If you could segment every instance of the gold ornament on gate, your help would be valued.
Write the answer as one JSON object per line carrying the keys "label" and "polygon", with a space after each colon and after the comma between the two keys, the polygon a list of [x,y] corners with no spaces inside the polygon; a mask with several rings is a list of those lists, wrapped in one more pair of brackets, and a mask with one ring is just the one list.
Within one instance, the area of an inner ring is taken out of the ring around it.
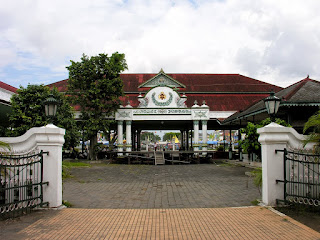
{"label": "gold ornament on gate", "polygon": [[165,96],[164,92],[161,92],[158,97],[160,98],[158,99],[165,100],[166,98],[166,94]]}

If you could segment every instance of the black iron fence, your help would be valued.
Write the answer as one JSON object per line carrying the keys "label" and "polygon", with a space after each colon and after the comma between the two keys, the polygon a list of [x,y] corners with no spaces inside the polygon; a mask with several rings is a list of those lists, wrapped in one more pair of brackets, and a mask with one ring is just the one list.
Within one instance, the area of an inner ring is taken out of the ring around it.
{"label": "black iron fence", "polygon": [[48,182],[43,182],[43,154],[48,154],[48,152],[41,151],[40,153],[29,155],[18,155],[0,155],[0,216],[3,217],[13,216],[17,213],[20,213],[26,210],[29,210],[38,206],[48,205],[49,204],[43,201],[43,185],[48,185]]}
{"label": "black iron fence", "polygon": [[276,152],[284,152],[284,180],[277,180],[277,184],[279,182],[284,183],[284,200],[276,200],[279,201],[283,201],[286,203],[296,203],[314,206],[319,207],[320,205],[320,155],[316,155],[310,154],[294,151],[289,151],[286,149],[282,150],[276,150]]}

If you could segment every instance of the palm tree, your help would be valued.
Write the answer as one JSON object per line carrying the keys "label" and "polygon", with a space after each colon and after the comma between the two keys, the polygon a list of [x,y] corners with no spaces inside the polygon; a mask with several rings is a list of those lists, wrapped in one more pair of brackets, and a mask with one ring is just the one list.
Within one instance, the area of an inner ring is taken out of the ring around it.
{"label": "palm tree", "polygon": [[307,143],[311,142],[315,142],[316,144],[314,147],[314,153],[316,154],[320,154],[320,109],[316,114],[310,117],[306,123],[303,130],[303,133],[305,133],[309,130],[311,130],[311,131],[304,143],[304,147]]}

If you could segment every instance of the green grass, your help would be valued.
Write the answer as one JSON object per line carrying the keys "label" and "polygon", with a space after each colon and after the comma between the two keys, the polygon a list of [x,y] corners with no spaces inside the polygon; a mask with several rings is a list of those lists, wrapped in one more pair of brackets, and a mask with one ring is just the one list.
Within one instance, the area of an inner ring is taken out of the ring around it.
{"label": "green grass", "polygon": [[62,179],[72,178],[73,177],[70,172],[70,169],[74,167],[91,167],[91,164],[89,164],[81,162],[73,162],[63,161],[62,164]]}
{"label": "green grass", "polygon": [[257,186],[259,190],[259,193],[261,188],[262,188],[262,168],[256,168],[255,170],[251,171],[251,173],[254,178],[254,182],[255,186]]}
{"label": "green grass", "polygon": [[91,167],[91,164],[80,162],[63,162],[63,164],[64,166],[69,168],[76,167]]}

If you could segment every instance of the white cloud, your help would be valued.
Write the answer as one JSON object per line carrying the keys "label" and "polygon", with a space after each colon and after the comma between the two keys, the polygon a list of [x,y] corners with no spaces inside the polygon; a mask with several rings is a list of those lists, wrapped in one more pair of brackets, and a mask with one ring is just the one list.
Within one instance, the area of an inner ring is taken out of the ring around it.
{"label": "white cloud", "polygon": [[[157,72],[161,68],[168,72],[227,73],[238,73],[282,86],[286,86],[303,78],[309,73],[311,78],[320,79],[319,67],[320,57],[320,31],[318,27],[320,23],[320,2],[311,0],[266,0],[262,1],[250,0],[228,0],[224,1],[194,0],[132,0],[89,1],[85,0],[25,1],[12,0],[2,2],[0,12],[0,70],[2,79],[10,79],[10,74],[4,70],[9,67],[22,71],[43,68],[48,68],[48,75],[39,74],[46,83],[51,75],[54,82],[60,75],[63,79],[68,76],[64,66],[70,65],[68,59],[79,60],[82,53],[93,55],[103,52],[110,53],[117,51],[125,53],[130,72]],[[41,82],[37,72],[33,72],[34,82]]]}

